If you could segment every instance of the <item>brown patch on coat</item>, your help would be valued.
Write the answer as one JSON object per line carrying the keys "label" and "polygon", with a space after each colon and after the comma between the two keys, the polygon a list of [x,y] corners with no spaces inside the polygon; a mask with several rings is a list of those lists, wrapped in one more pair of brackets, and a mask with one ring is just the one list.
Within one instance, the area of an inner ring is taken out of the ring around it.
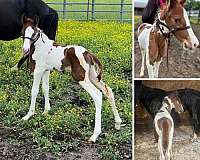
{"label": "brown patch on coat", "polygon": [[69,67],[71,67],[71,71],[73,79],[77,81],[83,81],[85,78],[85,72],[84,68],[80,65],[79,59],[76,57],[75,50],[72,46],[71,48],[67,49],[64,50],[64,59],[62,59],[62,63],[61,70],[64,70],[64,68]]}
{"label": "brown patch on coat", "polygon": [[95,65],[96,64],[97,65],[99,69],[99,73],[97,77],[99,81],[102,79],[103,69],[103,67],[101,63],[95,55],[87,51],[86,50],[83,54],[85,60],[87,64],[91,65]]}
{"label": "brown patch on coat", "polygon": [[32,72],[34,72],[35,66],[36,65],[35,60],[32,59],[32,55],[33,55],[35,50],[35,46],[33,45],[31,45],[30,50],[30,52],[28,56],[29,56],[27,63],[28,67],[31,71]]}
{"label": "brown patch on coat", "polygon": [[162,132],[162,143],[164,150],[164,155],[168,147],[169,143],[169,135],[172,127],[172,123],[170,119],[164,117],[160,119],[157,121],[157,122],[159,130],[163,131]]}
{"label": "brown patch on coat", "polygon": [[168,44],[168,42],[166,38],[156,31],[151,31],[149,41],[149,60],[151,65],[153,65],[155,61],[156,62],[160,61],[162,57],[166,56]]}
{"label": "brown patch on coat", "polygon": [[138,37],[140,35],[144,29],[148,29],[152,27],[151,26],[147,26],[147,23],[143,23],[139,26],[138,30],[139,29]]}

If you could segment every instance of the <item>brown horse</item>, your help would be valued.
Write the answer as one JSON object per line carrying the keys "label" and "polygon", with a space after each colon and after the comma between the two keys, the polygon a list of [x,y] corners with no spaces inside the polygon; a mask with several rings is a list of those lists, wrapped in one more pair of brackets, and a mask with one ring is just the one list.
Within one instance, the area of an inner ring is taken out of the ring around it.
{"label": "brown horse", "polygon": [[192,50],[196,48],[199,44],[199,42],[197,38],[194,34],[192,29],[190,23],[187,13],[184,7],[185,0],[171,0],[168,4],[166,8],[159,13],[157,18],[153,25],[145,23],[141,24],[138,29],[138,40],[142,56],[142,62],[140,74],[141,77],[144,76],[144,69],[145,57],[146,59],[146,63],[149,77],[154,78],[158,77],[159,67],[163,57],[167,54],[171,34],[173,34],[176,38],[180,42],[183,44],[183,49],[188,49]]}

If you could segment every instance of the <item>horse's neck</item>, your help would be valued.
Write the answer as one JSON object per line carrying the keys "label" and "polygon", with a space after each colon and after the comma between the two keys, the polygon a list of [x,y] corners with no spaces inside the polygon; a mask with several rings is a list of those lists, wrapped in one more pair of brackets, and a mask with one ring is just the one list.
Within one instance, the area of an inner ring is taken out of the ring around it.
{"label": "horse's neck", "polygon": [[[158,31],[158,32],[162,32],[158,29],[160,28],[157,26],[157,20],[158,20],[163,23],[167,26],[166,22],[164,21],[166,20],[161,20],[160,17],[160,13],[158,13],[157,18],[156,17],[155,21],[153,25],[154,29]],[[170,30],[166,27],[161,25],[161,30],[162,28],[163,33],[168,33],[169,31]],[[161,35],[162,35],[162,34],[161,33]]]}
{"label": "horse's neck", "polygon": [[169,115],[171,111],[167,110],[167,106],[168,107],[166,103],[163,103],[161,108],[159,109],[161,110],[168,113]]}
{"label": "horse's neck", "polygon": [[25,7],[25,11],[28,17],[32,18],[36,15],[40,17],[40,18],[45,15],[48,15],[49,13],[49,9],[47,5],[41,0],[26,0]]}
{"label": "horse's neck", "polygon": [[46,35],[45,36],[43,32],[41,38],[40,36],[40,41],[35,42],[35,49],[38,53],[42,51],[43,56],[44,55],[48,54],[49,51],[53,46],[54,41],[49,39],[48,38]]}

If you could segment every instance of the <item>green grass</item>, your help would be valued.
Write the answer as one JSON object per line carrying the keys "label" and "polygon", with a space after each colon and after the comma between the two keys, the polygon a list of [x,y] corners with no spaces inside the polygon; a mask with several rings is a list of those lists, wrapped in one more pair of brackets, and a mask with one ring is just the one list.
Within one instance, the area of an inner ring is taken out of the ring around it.
{"label": "green grass", "polygon": [[[77,93],[70,94],[74,87],[74,83],[69,73],[61,74],[55,71],[51,73],[50,82],[50,94],[51,110],[48,115],[42,115],[44,106],[42,102],[44,97],[41,91],[38,96],[36,106],[36,115],[28,121],[22,121],[21,119],[27,112],[29,108],[31,95],[31,90],[33,78],[25,65],[19,72],[11,72],[10,68],[20,59],[21,55],[22,39],[12,41],[6,42],[0,42],[0,120],[5,126],[16,127],[20,130],[24,129],[28,131],[28,137],[34,141],[38,146],[44,150],[55,152],[67,151],[71,150],[74,151],[78,150],[81,143],[89,138],[93,132],[95,109],[94,104],[90,96],[82,89],[77,89]],[[100,152],[103,159],[119,159],[120,153],[119,146],[124,144],[131,140],[131,119],[132,115],[131,110],[131,39],[131,24],[127,23],[107,22],[89,22],[67,21],[61,21],[59,27],[57,41],[63,44],[74,44],[81,45],[95,53],[104,65],[104,81],[108,83],[112,88],[116,98],[116,104],[121,117],[126,126],[119,131],[114,130],[114,123],[112,111],[107,99],[103,98],[102,125],[102,133],[97,142],[101,147]],[[71,104],[70,96],[77,96],[82,100],[87,101],[87,107]],[[65,136],[61,140],[54,138],[60,135]],[[20,138],[16,141],[22,141]]]}
{"label": "green grass", "polygon": [[[95,13],[94,17],[96,18],[94,19],[114,19],[112,20],[119,19],[120,17],[120,5],[96,5],[94,9],[97,10],[101,10],[105,11],[106,10],[117,11],[119,12],[111,13],[105,13],[107,12],[99,13]],[[67,12],[66,15],[67,18],[65,19],[87,19],[87,14],[86,12],[82,13],[78,12],[77,13]],[[86,11],[87,9],[87,5],[68,5],[65,9],[69,11],[74,10],[82,10]],[[113,3],[119,3],[122,1],[120,0],[95,0],[95,3],[108,3],[106,4]],[[132,16],[132,13],[127,13],[125,12],[123,15],[123,19],[128,19],[130,20]],[[63,5],[54,5],[54,4],[50,6],[57,10],[63,10]],[[125,11],[131,11],[132,10],[132,6],[128,5],[124,5],[124,7],[123,7]],[[87,2],[87,0],[67,0],[67,2]],[[63,2],[63,0],[43,0],[46,2]],[[124,3],[126,4],[130,4],[133,2],[130,0],[124,0]],[[63,17],[63,13],[59,13],[59,17],[61,18]],[[92,17],[92,13],[89,13],[89,19],[93,18]],[[90,6],[90,11],[92,10],[92,6]],[[92,1],[90,0],[90,4]]]}

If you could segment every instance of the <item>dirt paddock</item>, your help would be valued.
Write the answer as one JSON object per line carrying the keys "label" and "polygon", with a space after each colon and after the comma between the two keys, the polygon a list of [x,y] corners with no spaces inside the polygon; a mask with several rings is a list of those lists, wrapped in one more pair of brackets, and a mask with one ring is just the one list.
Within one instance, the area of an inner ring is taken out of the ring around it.
{"label": "dirt paddock", "polygon": [[[145,110],[143,106],[138,106],[135,110],[135,138],[134,136],[135,142],[135,147],[134,151],[135,155],[135,160],[154,160],[159,159],[159,154],[158,150],[157,143],[154,142],[154,138],[153,121],[150,116]],[[173,141],[172,149],[173,153],[173,160],[200,160],[200,135],[197,139],[197,141],[193,142],[191,141],[193,133],[191,123],[191,119],[188,112],[185,112],[180,115],[180,118],[177,124],[176,118],[175,120],[174,118],[175,125],[178,127],[175,127]],[[169,80],[155,80],[157,81],[150,80],[149,80],[141,82],[145,85],[154,88],[158,88],[163,89],[167,91],[179,89],[184,88],[191,88],[200,91],[200,81],[190,80],[173,80],[175,81]]]}
{"label": "dirt paddock", "polygon": [[[182,46],[173,36],[170,46],[169,51],[169,71],[166,64],[166,58],[165,56],[160,66],[159,73],[159,77],[164,78],[175,78],[190,77],[195,78],[200,77],[200,48],[197,48],[195,51],[191,52],[187,51],[183,51]],[[140,70],[141,66],[141,55],[138,42],[137,39],[137,34],[135,31],[134,53],[135,77],[139,77]],[[193,30],[197,38],[200,40],[200,25],[192,25]],[[146,78],[148,77],[147,73],[147,69],[145,65],[145,73],[144,77]]]}
{"label": "dirt paddock", "polygon": [[[175,128],[174,134],[172,147],[173,155],[173,159],[176,160],[199,160],[200,158],[200,138],[198,138],[196,142],[191,142],[192,129],[191,126],[181,126],[177,128]],[[135,128],[135,160],[154,160],[159,159],[159,154],[158,150],[157,143],[154,142],[153,125],[151,122],[151,126],[150,123],[148,127],[144,127],[144,124],[136,124]]]}

